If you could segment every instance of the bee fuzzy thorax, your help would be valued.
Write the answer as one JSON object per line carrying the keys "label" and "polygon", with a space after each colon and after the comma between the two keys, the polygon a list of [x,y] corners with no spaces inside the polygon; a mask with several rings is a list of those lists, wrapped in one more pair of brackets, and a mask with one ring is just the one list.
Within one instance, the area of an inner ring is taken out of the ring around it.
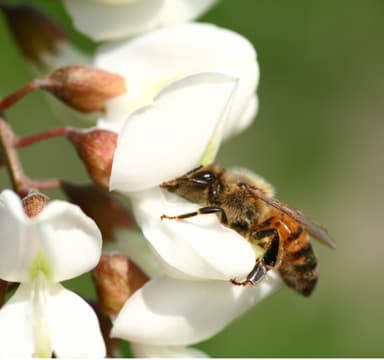
{"label": "bee fuzzy thorax", "polygon": [[253,186],[264,193],[264,194],[272,198],[275,194],[275,191],[272,185],[268,182],[262,177],[248,169],[239,167],[232,167],[227,170],[226,179],[227,177],[228,182],[240,182],[247,183]]}

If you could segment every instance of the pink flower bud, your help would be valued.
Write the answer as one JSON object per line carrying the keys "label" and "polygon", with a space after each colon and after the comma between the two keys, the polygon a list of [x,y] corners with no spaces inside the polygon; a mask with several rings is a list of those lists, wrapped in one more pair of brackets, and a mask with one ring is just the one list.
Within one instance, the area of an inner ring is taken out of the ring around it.
{"label": "pink flower bud", "polygon": [[103,313],[113,317],[117,315],[126,301],[133,293],[144,285],[148,280],[148,278],[142,270],[125,256],[118,254],[103,254],[98,265],[93,271],[93,278],[95,283],[100,307]]}
{"label": "pink flower bud", "polygon": [[38,192],[32,192],[22,199],[22,204],[25,212],[28,217],[32,218],[38,215],[45,207],[48,203],[49,202],[49,198],[43,194]]}
{"label": "pink flower bud", "polygon": [[97,129],[85,132],[82,132],[74,130],[70,130],[67,135],[68,139],[74,144],[80,157],[83,161],[87,169],[89,175],[95,184],[105,189],[109,189],[109,181],[111,173],[113,159],[117,141],[118,134],[110,131]]}
{"label": "pink flower bud", "polygon": [[85,214],[89,216],[95,221],[103,236],[103,240],[111,241],[115,240],[115,230],[119,228],[132,228],[134,224],[134,220],[133,217],[127,208],[110,193],[92,184],[86,185],[76,185],[64,182],[62,184],[62,189],[65,193],[71,202],[79,206]]}
{"label": "pink flower bud", "polygon": [[58,51],[58,47],[60,43],[67,41],[67,37],[65,32],[59,24],[38,9],[28,4],[1,4],[0,8],[3,12],[7,21],[10,31],[24,56],[36,66],[42,68],[47,66],[45,62],[47,55],[56,55]]}
{"label": "pink flower bud", "polygon": [[45,80],[40,84],[40,88],[50,92],[66,104],[77,110],[85,113],[104,110],[105,102],[116,96],[123,94],[127,91],[124,78],[118,75],[98,68],[87,66],[68,66],[56,70],[49,74]]}

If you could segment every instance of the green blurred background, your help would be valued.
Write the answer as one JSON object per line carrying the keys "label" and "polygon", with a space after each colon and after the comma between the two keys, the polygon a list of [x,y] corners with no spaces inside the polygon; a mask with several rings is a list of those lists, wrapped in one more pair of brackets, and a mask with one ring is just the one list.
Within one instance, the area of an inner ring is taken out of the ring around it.
{"label": "green blurred background", "polygon": [[[383,217],[384,153],[384,0],[263,1],[259,0],[223,0],[201,19],[236,31],[250,39],[257,50],[261,73],[259,90],[260,110],[252,128],[222,146],[218,161],[225,166],[237,165],[251,168],[275,185],[279,198],[309,214],[327,227],[337,243],[337,250],[333,251],[315,243],[321,270],[319,285],[311,298],[305,299],[285,288],[258,305],[215,337],[197,346],[214,357],[384,357],[383,259],[384,255]],[[84,182],[86,174],[74,151],[65,141],[60,139],[37,145],[21,153],[27,173],[34,177],[61,177]],[[62,124],[48,106],[43,94],[36,93],[29,96],[8,112],[8,117],[17,134],[26,135]],[[2,17],[0,17],[0,95],[4,96],[31,79],[31,73],[13,44]],[[42,6],[67,27],[74,42],[89,49],[93,46],[71,29],[70,22],[59,1],[33,1]],[[0,173],[1,189],[9,185],[3,169]],[[80,290],[84,283],[77,281],[73,285]]]}

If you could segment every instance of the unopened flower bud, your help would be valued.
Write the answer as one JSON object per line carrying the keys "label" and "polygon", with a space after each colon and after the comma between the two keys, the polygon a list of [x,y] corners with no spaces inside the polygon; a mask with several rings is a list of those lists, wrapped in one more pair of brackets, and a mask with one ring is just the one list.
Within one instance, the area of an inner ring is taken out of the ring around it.
{"label": "unopened flower bud", "polygon": [[111,317],[116,316],[126,301],[133,293],[144,285],[148,280],[146,274],[124,255],[116,254],[103,254],[98,265],[93,271],[93,278],[96,285],[96,289],[99,303],[103,313]]}
{"label": "unopened flower bud", "polygon": [[133,217],[127,208],[110,193],[103,189],[92,184],[86,185],[77,185],[64,182],[62,184],[62,189],[65,193],[71,202],[79,206],[85,214],[89,216],[95,221],[103,236],[103,240],[111,241],[115,240],[115,230],[119,228],[132,228],[134,224]]}
{"label": "unopened flower bud", "polygon": [[46,60],[47,56],[54,56],[58,54],[60,44],[67,41],[67,37],[65,32],[59,24],[58,24],[46,14],[29,4],[16,4],[14,5],[1,3],[0,8],[4,14],[8,24],[11,33],[24,56],[34,65],[39,68],[47,67]]}
{"label": "unopened flower bud", "polygon": [[43,194],[38,192],[32,192],[22,199],[22,203],[25,213],[28,217],[32,218],[36,216],[45,208],[49,201],[49,198]]}
{"label": "unopened flower bud", "polygon": [[119,75],[97,68],[89,66],[69,66],[55,70],[44,79],[45,81],[41,83],[40,88],[48,91],[53,94],[59,99],[76,110],[87,113],[97,111],[103,111],[105,106],[105,102],[112,98],[127,92],[124,78]]}
{"label": "unopened flower bud", "polygon": [[72,130],[68,132],[67,137],[74,145],[80,157],[83,161],[87,169],[89,175],[95,184],[105,189],[109,189],[109,182],[114,154],[116,147],[118,134],[105,130],[94,129],[94,130],[83,132]]}

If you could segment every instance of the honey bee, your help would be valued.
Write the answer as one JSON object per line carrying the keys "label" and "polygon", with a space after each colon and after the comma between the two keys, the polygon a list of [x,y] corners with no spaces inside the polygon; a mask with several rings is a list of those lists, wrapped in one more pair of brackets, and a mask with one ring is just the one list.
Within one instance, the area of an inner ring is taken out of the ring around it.
{"label": "honey bee", "polygon": [[202,206],[197,211],[174,216],[162,215],[161,219],[173,219],[180,220],[199,215],[216,213],[222,224],[236,231],[251,243],[255,243],[264,249],[263,255],[257,259],[254,267],[244,280],[230,279],[234,285],[253,285],[261,281],[270,269],[277,269],[285,283],[290,287],[305,296],[310,296],[317,282],[318,275],[316,258],[308,236],[311,235],[330,247],[335,249],[335,244],[324,229],[299,211],[294,209],[274,198],[274,190],[265,180],[246,169],[231,169],[227,170],[217,165],[199,167],[176,179],[162,183],[161,187],[166,189]]}

